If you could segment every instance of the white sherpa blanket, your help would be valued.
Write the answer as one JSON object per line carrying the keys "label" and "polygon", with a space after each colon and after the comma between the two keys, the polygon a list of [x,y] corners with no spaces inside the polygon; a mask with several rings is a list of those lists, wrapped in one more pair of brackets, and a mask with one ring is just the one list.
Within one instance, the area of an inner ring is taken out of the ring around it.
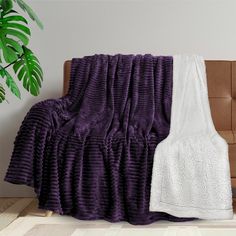
{"label": "white sherpa blanket", "polygon": [[225,140],[219,136],[215,129],[212,119],[209,106],[205,66],[203,58],[195,55],[191,56],[181,55],[174,56],[173,77],[173,89],[171,115],[171,124],[169,136],[157,146],[155,151],[152,176],[150,207],[150,211],[158,211],[165,212],[178,217],[194,217],[202,219],[230,219],[233,217],[232,204],[232,197],[228,156],[228,146]]}

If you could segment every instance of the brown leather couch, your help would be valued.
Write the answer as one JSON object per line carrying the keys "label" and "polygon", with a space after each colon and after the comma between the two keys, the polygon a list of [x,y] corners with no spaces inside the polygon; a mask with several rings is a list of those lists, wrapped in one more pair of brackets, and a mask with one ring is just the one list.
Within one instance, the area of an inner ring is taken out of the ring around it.
{"label": "brown leather couch", "polygon": [[[216,128],[220,135],[226,140],[229,145],[229,157],[230,161],[231,173],[232,186],[236,189],[236,61],[222,61],[219,60],[215,61],[206,61],[206,67],[208,84],[208,88],[209,98],[213,120]],[[69,85],[70,73],[71,61],[66,61],[64,64],[64,94],[66,94]]]}
{"label": "brown leather couch", "polygon": [[208,90],[209,98],[213,120],[216,128],[220,135],[226,140],[229,145],[229,158],[230,162],[232,186],[236,189],[236,61],[206,61],[206,66],[208,86]]}

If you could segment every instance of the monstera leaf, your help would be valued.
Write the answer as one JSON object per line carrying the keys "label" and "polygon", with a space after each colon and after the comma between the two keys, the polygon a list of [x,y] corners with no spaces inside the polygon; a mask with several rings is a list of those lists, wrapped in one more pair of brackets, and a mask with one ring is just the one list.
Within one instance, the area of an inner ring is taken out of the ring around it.
{"label": "monstera leaf", "polygon": [[33,95],[37,96],[39,92],[43,78],[43,73],[38,60],[35,56],[31,50],[26,47],[28,44],[31,33],[28,27],[28,23],[26,19],[13,9],[16,3],[24,12],[26,12],[31,19],[36,22],[42,30],[43,26],[41,22],[30,6],[25,3],[24,0],[0,0],[0,82],[4,81],[4,85],[0,83],[0,103],[7,100],[5,97],[5,88],[8,87],[13,94],[19,98],[21,98],[21,94],[19,89],[15,81],[11,75],[7,70],[8,66],[13,66],[14,71],[17,75],[18,79],[23,82],[23,87]]}
{"label": "monstera leaf", "polygon": [[2,85],[0,83],[0,103],[2,103],[5,99],[5,91]]}
{"label": "monstera leaf", "polygon": [[29,17],[34,21],[35,21],[40,28],[43,29],[43,25],[36,14],[34,12],[23,0],[14,0],[21,8],[23,10],[28,13]]}
{"label": "monstera leaf", "polygon": [[14,64],[13,68],[18,77],[19,81],[23,81],[23,87],[33,95],[36,96],[39,94],[39,90],[41,86],[41,82],[43,79],[43,73],[38,60],[35,56],[31,50],[24,46],[23,47],[23,54],[21,58]]}
{"label": "monstera leaf", "polygon": [[6,69],[0,66],[0,74],[3,79],[5,79],[6,83],[6,84],[13,94],[19,98],[21,98],[21,95],[18,87],[11,75],[10,75]]}
{"label": "monstera leaf", "polygon": [[[0,49],[2,50],[4,59],[7,63],[11,63],[19,58],[19,54],[23,54],[23,50],[20,41],[23,45],[27,45],[29,40],[28,35],[30,35],[30,31],[29,28],[24,25],[24,24],[28,24],[25,18],[19,15],[14,11],[9,11],[11,12],[5,13],[3,14],[0,19]],[[24,23],[23,25],[22,22]]]}
{"label": "monstera leaf", "polygon": [[4,12],[8,12],[13,8],[13,4],[12,0],[0,0],[0,5]]}

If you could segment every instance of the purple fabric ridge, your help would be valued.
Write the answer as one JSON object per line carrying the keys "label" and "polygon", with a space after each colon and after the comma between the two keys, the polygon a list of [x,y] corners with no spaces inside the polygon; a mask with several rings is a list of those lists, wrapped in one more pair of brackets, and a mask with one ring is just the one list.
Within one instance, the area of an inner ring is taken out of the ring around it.
{"label": "purple fabric ridge", "polygon": [[135,55],[107,55],[102,54],[72,59],[70,86],[68,94],[58,99],[51,99],[40,102],[34,105],[27,114],[23,121],[14,143],[14,148],[9,166],[4,180],[16,184],[23,184],[33,187],[39,200],[39,208],[51,210],[60,214],[71,215],[79,219],[86,220],[104,219],[111,222],[127,221],[133,224],[148,224],[159,220],[180,221],[192,220],[192,218],[179,218],[163,212],[149,212],[149,204],[151,181],[153,159],[155,148],[159,142],[166,138],[169,132],[171,110],[172,88],[173,58],[169,56]]}

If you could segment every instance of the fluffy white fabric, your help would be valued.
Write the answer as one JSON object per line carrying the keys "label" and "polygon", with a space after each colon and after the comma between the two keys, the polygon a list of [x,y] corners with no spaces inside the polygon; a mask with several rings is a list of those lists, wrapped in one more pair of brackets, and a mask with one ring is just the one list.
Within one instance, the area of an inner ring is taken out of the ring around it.
{"label": "fluffy white fabric", "polygon": [[233,215],[232,206],[232,195],[230,177],[230,171],[228,157],[228,146],[225,140],[219,136],[215,129],[212,119],[209,106],[205,64],[203,58],[195,55],[191,56],[181,55],[174,56],[173,77],[173,89],[171,113],[171,124],[169,136],[157,146],[155,151],[152,176],[150,207],[150,211],[158,211],[165,212],[178,217],[194,217],[202,219],[232,219]]}

